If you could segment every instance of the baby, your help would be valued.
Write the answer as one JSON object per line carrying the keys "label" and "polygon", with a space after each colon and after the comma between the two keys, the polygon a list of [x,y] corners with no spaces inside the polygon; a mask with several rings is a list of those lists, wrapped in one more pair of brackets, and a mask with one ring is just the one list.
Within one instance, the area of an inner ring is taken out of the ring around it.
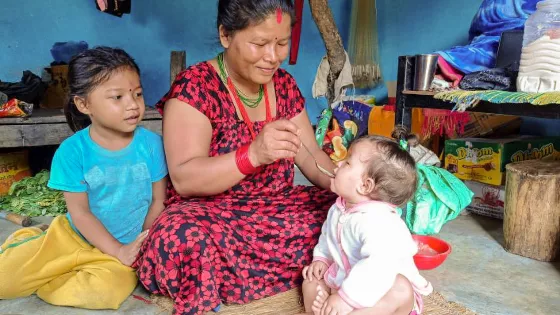
{"label": "baby", "polygon": [[307,313],[331,315],[362,314],[420,314],[423,305],[421,295],[429,295],[432,290],[431,284],[419,274],[413,260],[418,248],[404,222],[397,211],[397,207],[405,204],[415,193],[417,182],[415,162],[406,149],[388,138],[365,136],[354,141],[350,148],[348,158],[340,163],[331,182],[331,190],[340,196],[330,210],[317,245],[314,250],[312,263],[303,269],[303,289],[305,309]]}

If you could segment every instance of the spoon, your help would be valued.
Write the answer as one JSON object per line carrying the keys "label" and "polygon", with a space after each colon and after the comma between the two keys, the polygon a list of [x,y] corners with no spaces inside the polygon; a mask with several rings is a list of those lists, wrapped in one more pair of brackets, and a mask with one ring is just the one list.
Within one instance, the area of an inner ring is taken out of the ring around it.
{"label": "spoon", "polygon": [[302,145],[313,159],[314,159],[316,166],[321,172],[322,173],[334,179],[335,175],[320,165],[317,160],[306,145],[302,142]]}

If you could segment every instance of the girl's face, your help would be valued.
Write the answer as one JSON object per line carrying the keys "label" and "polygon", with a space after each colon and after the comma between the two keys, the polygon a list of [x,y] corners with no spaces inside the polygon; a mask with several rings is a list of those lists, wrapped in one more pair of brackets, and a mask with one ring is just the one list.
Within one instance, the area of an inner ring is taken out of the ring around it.
{"label": "girl's face", "polygon": [[371,143],[365,142],[358,142],[351,146],[346,159],[338,163],[338,166],[335,170],[335,178],[331,179],[331,190],[348,202],[353,204],[369,200],[368,194],[373,187],[373,180],[365,178],[367,163],[371,157],[371,154],[373,149]]}
{"label": "girl's face", "polygon": [[86,114],[91,118],[92,124],[96,128],[102,128],[114,132],[124,134],[132,133],[143,118],[145,107],[140,80],[138,73],[127,67],[114,71],[106,81],[96,86],[87,96],[85,100],[80,98],[75,99],[75,104],[82,113]]}
{"label": "girl's face", "polygon": [[282,14],[282,18],[278,19],[275,13],[259,24],[255,25],[251,25],[244,29],[236,32],[233,35],[225,33],[222,27],[220,27],[220,39],[223,46],[227,51],[227,67],[232,70],[244,80],[258,84],[265,84],[271,81],[273,75],[287,57],[289,52],[289,42],[291,34],[291,18],[289,14]]}

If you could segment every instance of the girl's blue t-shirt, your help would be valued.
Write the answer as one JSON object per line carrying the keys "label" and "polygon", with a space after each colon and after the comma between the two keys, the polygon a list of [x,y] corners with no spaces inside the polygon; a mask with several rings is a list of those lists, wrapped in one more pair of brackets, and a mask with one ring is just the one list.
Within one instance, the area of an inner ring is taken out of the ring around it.
{"label": "girl's blue t-shirt", "polygon": [[[118,241],[124,244],[132,242],[141,233],[143,224],[152,201],[152,183],[159,181],[168,174],[163,146],[162,137],[142,127],[136,128],[133,138],[128,146],[118,151],[108,150],[98,145],[90,138],[89,127],[76,133],[64,141],[57,150],[53,159],[48,187],[67,192],[87,192],[90,210],[93,214]],[[79,233],[68,212],[67,217],[75,231]]]}

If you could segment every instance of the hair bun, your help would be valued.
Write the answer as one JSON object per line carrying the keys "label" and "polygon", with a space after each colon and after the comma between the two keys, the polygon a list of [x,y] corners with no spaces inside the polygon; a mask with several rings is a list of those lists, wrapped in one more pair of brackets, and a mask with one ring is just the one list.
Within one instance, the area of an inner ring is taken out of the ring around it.
{"label": "hair bun", "polygon": [[414,147],[419,144],[420,140],[418,136],[414,134],[409,132],[407,128],[403,125],[396,125],[394,130],[392,131],[391,136],[393,138],[397,140],[399,140],[403,139],[407,141],[409,145],[410,146]]}

